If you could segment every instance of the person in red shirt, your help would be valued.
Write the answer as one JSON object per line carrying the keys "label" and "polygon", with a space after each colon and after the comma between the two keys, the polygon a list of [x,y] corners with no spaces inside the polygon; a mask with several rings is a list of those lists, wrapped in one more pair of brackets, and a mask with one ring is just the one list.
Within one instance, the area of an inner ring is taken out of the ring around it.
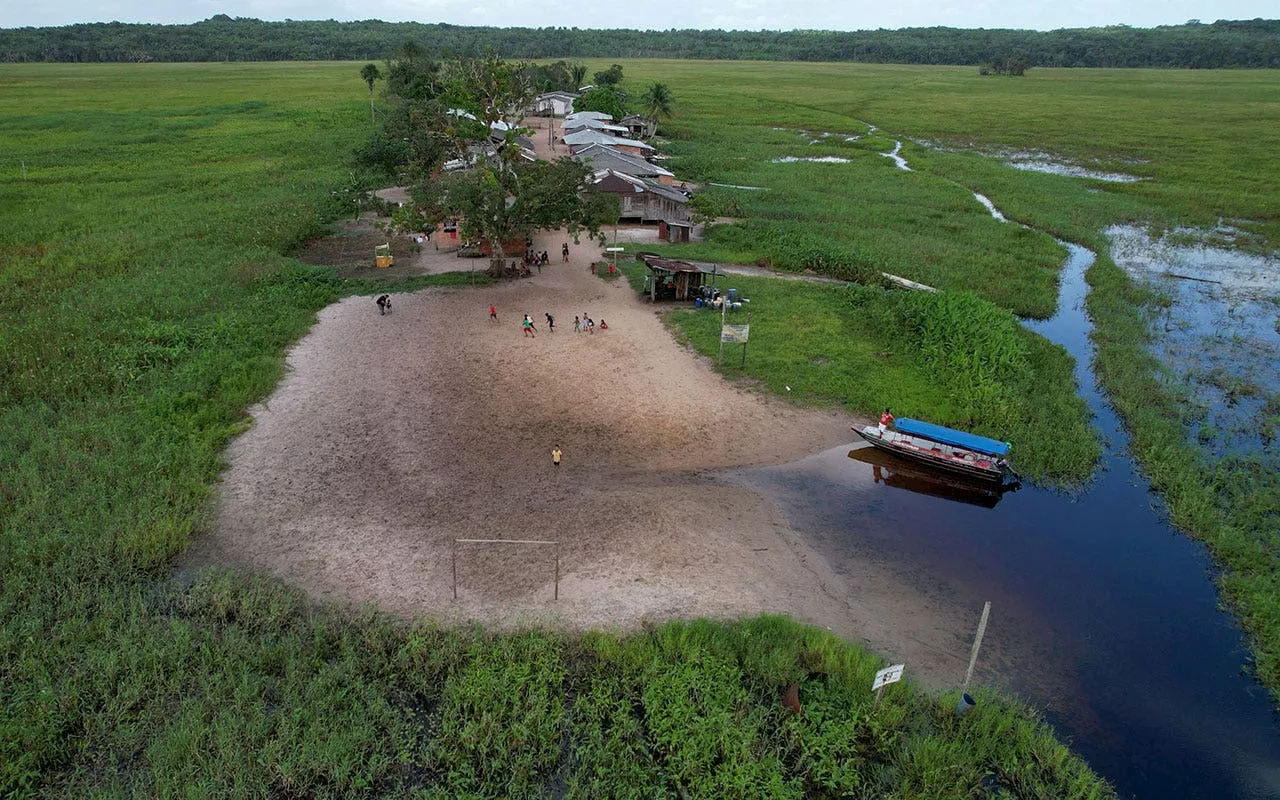
{"label": "person in red shirt", "polygon": [[498,317],[496,311],[495,305],[489,305],[489,317],[495,321],[498,321]]}
{"label": "person in red shirt", "polygon": [[881,415],[879,423],[879,431],[882,437],[885,433],[889,425],[894,424],[895,418],[890,412],[889,408],[885,408]]}

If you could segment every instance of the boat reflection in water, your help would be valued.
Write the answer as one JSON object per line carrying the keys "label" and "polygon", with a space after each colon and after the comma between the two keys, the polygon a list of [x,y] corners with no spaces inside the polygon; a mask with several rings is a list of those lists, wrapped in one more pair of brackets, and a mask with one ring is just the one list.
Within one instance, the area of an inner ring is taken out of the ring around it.
{"label": "boat reflection in water", "polygon": [[997,488],[990,484],[964,480],[961,476],[945,474],[909,460],[870,446],[850,450],[848,457],[871,466],[875,483],[943,499],[989,508],[993,508],[1000,500],[1004,491],[1016,489],[1016,486],[1004,489]]}

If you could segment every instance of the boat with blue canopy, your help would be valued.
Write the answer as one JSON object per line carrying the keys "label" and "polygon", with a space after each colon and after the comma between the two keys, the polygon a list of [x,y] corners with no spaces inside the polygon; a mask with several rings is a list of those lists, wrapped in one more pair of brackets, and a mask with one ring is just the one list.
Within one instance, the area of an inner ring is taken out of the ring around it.
{"label": "boat with blue canopy", "polygon": [[1019,479],[1008,462],[1010,443],[909,418],[901,418],[882,432],[878,426],[853,427],[854,432],[874,447],[920,462],[950,473],[1001,486],[1019,484]]}

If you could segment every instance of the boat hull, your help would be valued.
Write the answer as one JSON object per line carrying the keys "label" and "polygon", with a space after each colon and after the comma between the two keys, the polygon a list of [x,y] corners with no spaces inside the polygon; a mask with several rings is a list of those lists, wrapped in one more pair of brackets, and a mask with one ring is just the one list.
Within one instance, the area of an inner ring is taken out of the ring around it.
{"label": "boat hull", "polygon": [[848,452],[849,458],[872,467],[874,482],[893,488],[950,501],[993,509],[1007,490],[1014,490],[1017,486],[999,486],[987,481],[975,480],[965,476],[933,468],[917,461],[905,458],[880,448],[860,446]]}
{"label": "boat hull", "polygon": [[1001,486],[1017,482],[1017,477],[1003,459],[966,449],[892,431],[887,431],[882,435],[876,426],[853,427],[859,437],[876,448],[950,474],[963,476],[973,481],[995,486]]}

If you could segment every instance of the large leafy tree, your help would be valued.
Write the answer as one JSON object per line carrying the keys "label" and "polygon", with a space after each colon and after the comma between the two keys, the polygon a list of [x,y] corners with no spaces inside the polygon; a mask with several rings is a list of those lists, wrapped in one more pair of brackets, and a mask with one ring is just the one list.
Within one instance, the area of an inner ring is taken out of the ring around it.
{"label": "large leafy tree", "polygon": [[625,116],[625,96],[614,87],[599,86],[584,93],[574,100],[574,112],[595,111],[609,114],[613,119],[618,120]]}
{"label": "large leafy tree", "polygon": [[674,113],[674,99],[670,89],[665,83],[655,82],[649,87],[643,98],[644,115],[648,123],[647,137],[652,137],[656,131],[659,119],[669,119]]}
{"label": "large leafy tree", "polygon": [[442,65],[432,58],[420,44],[408,42],[401,46],[389,57],[381,74],[386,83],[385,99],[380,128],[368,142],[357,149],[357,157],[361,163],[393,176],[403,176],[410,180],[433,173],[446,160],[454,156],[450,141],[439,132],[444,126],[446,106],[443,99],[444,89],[441,79]]}
{"label": "large leafy tree", "polygon": [[[413,208],[402,214],[398,224],[405,227],[425,226],[448,215],[459,218],[464,238],[488,243],[493,253],[492,270],[499,273],[505,256],[504,244],[540,229],[564,228],[575,237],[584,232],[597,237],[601,227],[617,220],[617,199],[595,193],[588,168],[567,158],[552,162],[530,161],[521,145],[523,116],[536,91],[528,65],[507,63],[492,55],[447,63],[438,72],[440,92],[429,102],[418,105],[419,115],[409,117],[411,139],[439,144],[439,148],[415,148],[418,178],[412,188]],[[452,169],[442,171],[446,158],[453,158]]]}
{"label": "large leafy tree", "polygon": [[594,73],[593,79],[597,86],[604,86],[615,87],[621,84],[623,77],[623,69],[621,65],[614,64],[607,70],[601,71]]}

